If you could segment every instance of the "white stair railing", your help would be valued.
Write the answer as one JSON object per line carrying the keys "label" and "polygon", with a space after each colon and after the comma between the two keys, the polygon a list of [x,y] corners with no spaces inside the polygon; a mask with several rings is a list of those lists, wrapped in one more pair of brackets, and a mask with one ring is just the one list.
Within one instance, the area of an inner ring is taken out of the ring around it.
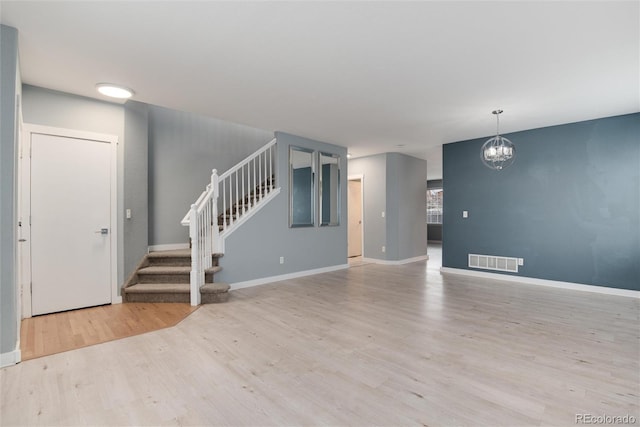
{"label": "white stair railing", "polygon": [[228,234],[235,224],[240,222],[243,216],[250,212],[275,189],[274,174],[275,146],[276,141],[275,139],[240,162],[235,166],[220,176],[219,185],[219,196],[221,200],[219,204],[223,213],[223,221],[221,225],[221,234]]}
{"label": "white stair railing", "polygon": [[[192,306],[200,305],[200,287],[204,285],[206,269],[211,268],[213,263],[213,253],[224,253],[224,238],[249,218],[262,204],[276,195],[279,191],[275,186],[275,173],[276,139],[273,140],[218,177],[217,170],[213,169],[210,182],[180,223],[189,227],[189,234],[191,242],[191,250],[192,266],[190,276],[190,302]],[[222,210],[222,221],[217,220],[219,206]]]}

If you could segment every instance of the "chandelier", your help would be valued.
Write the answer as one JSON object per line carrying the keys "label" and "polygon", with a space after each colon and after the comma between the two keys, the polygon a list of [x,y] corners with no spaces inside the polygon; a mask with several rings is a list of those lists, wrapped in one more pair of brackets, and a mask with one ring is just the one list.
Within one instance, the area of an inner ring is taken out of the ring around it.
{"label": "chandelier", "polygon": [[497,127],[496,136],[491,138],[484,143],[481,150],[481,158],[484,164],[488,167],[495,170],[501,170],[507,167],[513,163],[515,159],[515,146],[510,140],[499,135],[499,115],[504,111],[499,109],[492,111],[492,114],[496,115]]}

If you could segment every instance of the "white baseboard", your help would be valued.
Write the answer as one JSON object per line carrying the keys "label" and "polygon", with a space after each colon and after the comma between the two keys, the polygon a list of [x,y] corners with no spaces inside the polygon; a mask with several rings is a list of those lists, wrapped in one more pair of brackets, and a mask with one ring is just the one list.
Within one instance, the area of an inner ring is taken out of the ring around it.
{"label": "white baseboard", "polygon": [[335,271],[349,268],[349,264],[338,265],[303,271],[296,272],[280,275],[246,281],[236,283],[230,285],[230,290],[233,290],[262,285],[274,282],[293,279],[306,276]]}
{"label": "white baseboard", "polygon": [[427,260],[429,259],[429,255],[424,255],[405,259],[399,260],[384,260],[372,258],[367,258],[363,257],[361,261],[383,265],[401,265],[409,263]]}
{"label": "white baseboard", "polygon": [[443,273],[454,274],[513,282],[573,290],[628,297],[636,298],[640,299],[640,291],[614,288],[603,286],[599,286],[551,280],[527,277],[523,276],[517,276],[471,270],[444,267],[439,270]]}
{"label": "white baseboard", "polygon": [[0,369],[8,366],[14,365],[21,362],[21,352],[19,349],[11,352],[5,353],[0,354]]}
{"label": "white baseboard", "polygon": [[152,245],[148,247],[148,252],[162,251],[175,250],[185,249],[189,249],[189,243],[179,243],[177,244],[170,244],[156,245]]}

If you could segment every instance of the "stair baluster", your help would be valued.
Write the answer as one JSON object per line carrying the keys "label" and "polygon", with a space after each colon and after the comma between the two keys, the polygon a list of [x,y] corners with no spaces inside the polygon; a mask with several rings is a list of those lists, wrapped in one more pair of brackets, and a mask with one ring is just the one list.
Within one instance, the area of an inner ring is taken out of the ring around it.
{"label": "stair baluster", "polygon": [[[212,266],[212,253],[224,253],[224,238],[239,226],[257,210],[258,205],[276,196],[280,190],[275,185],[275,159],[276,139],[272,141],[220,176],[212,169],[211,182],[193,205],[181,223],[190,227],[189,235],[191,240],[192,266],[190,281],[191,305],[200,305],[200,288],[205,284],[205,270]],[[222,215],[218,216],[218,201],[220,194],[222,188]]]}

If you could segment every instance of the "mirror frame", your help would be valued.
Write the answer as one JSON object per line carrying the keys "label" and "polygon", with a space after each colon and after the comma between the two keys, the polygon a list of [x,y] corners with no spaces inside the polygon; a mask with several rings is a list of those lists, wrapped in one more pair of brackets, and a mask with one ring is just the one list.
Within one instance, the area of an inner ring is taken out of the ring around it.
{"label": "mirror frame", "polygon": [[[289,148],[289,228],[308,227],[315,227],[315,198],[316,200],[315,191],[315,151],[311,149],[291,145]],[[309,196],[310,204],[309,208],[310,210],[310,222],[306,223],[294,223],[294,177],[293,156],[296,151],[310,154],[310,161],[309,165],[311,168],[310,197]]]}
{"label": "mirror frame", "polygon": [[[319,152],[318,159],[318,172],[319,178],[318,189],[319,197],[318,206],[319,206],[318,213],[318,222],[319,226],[339,226],[341,218],[341,187],[340,183],[341,177],[341,170],[340,165],[341,159],[340,155],[333,153]],[[323,167],[322,158],[325,157],[336,159],[337,173],[335,200],[330,200],[336,205],[336,219],[333,223],[329,218],[329,221],[323,221]]]}

